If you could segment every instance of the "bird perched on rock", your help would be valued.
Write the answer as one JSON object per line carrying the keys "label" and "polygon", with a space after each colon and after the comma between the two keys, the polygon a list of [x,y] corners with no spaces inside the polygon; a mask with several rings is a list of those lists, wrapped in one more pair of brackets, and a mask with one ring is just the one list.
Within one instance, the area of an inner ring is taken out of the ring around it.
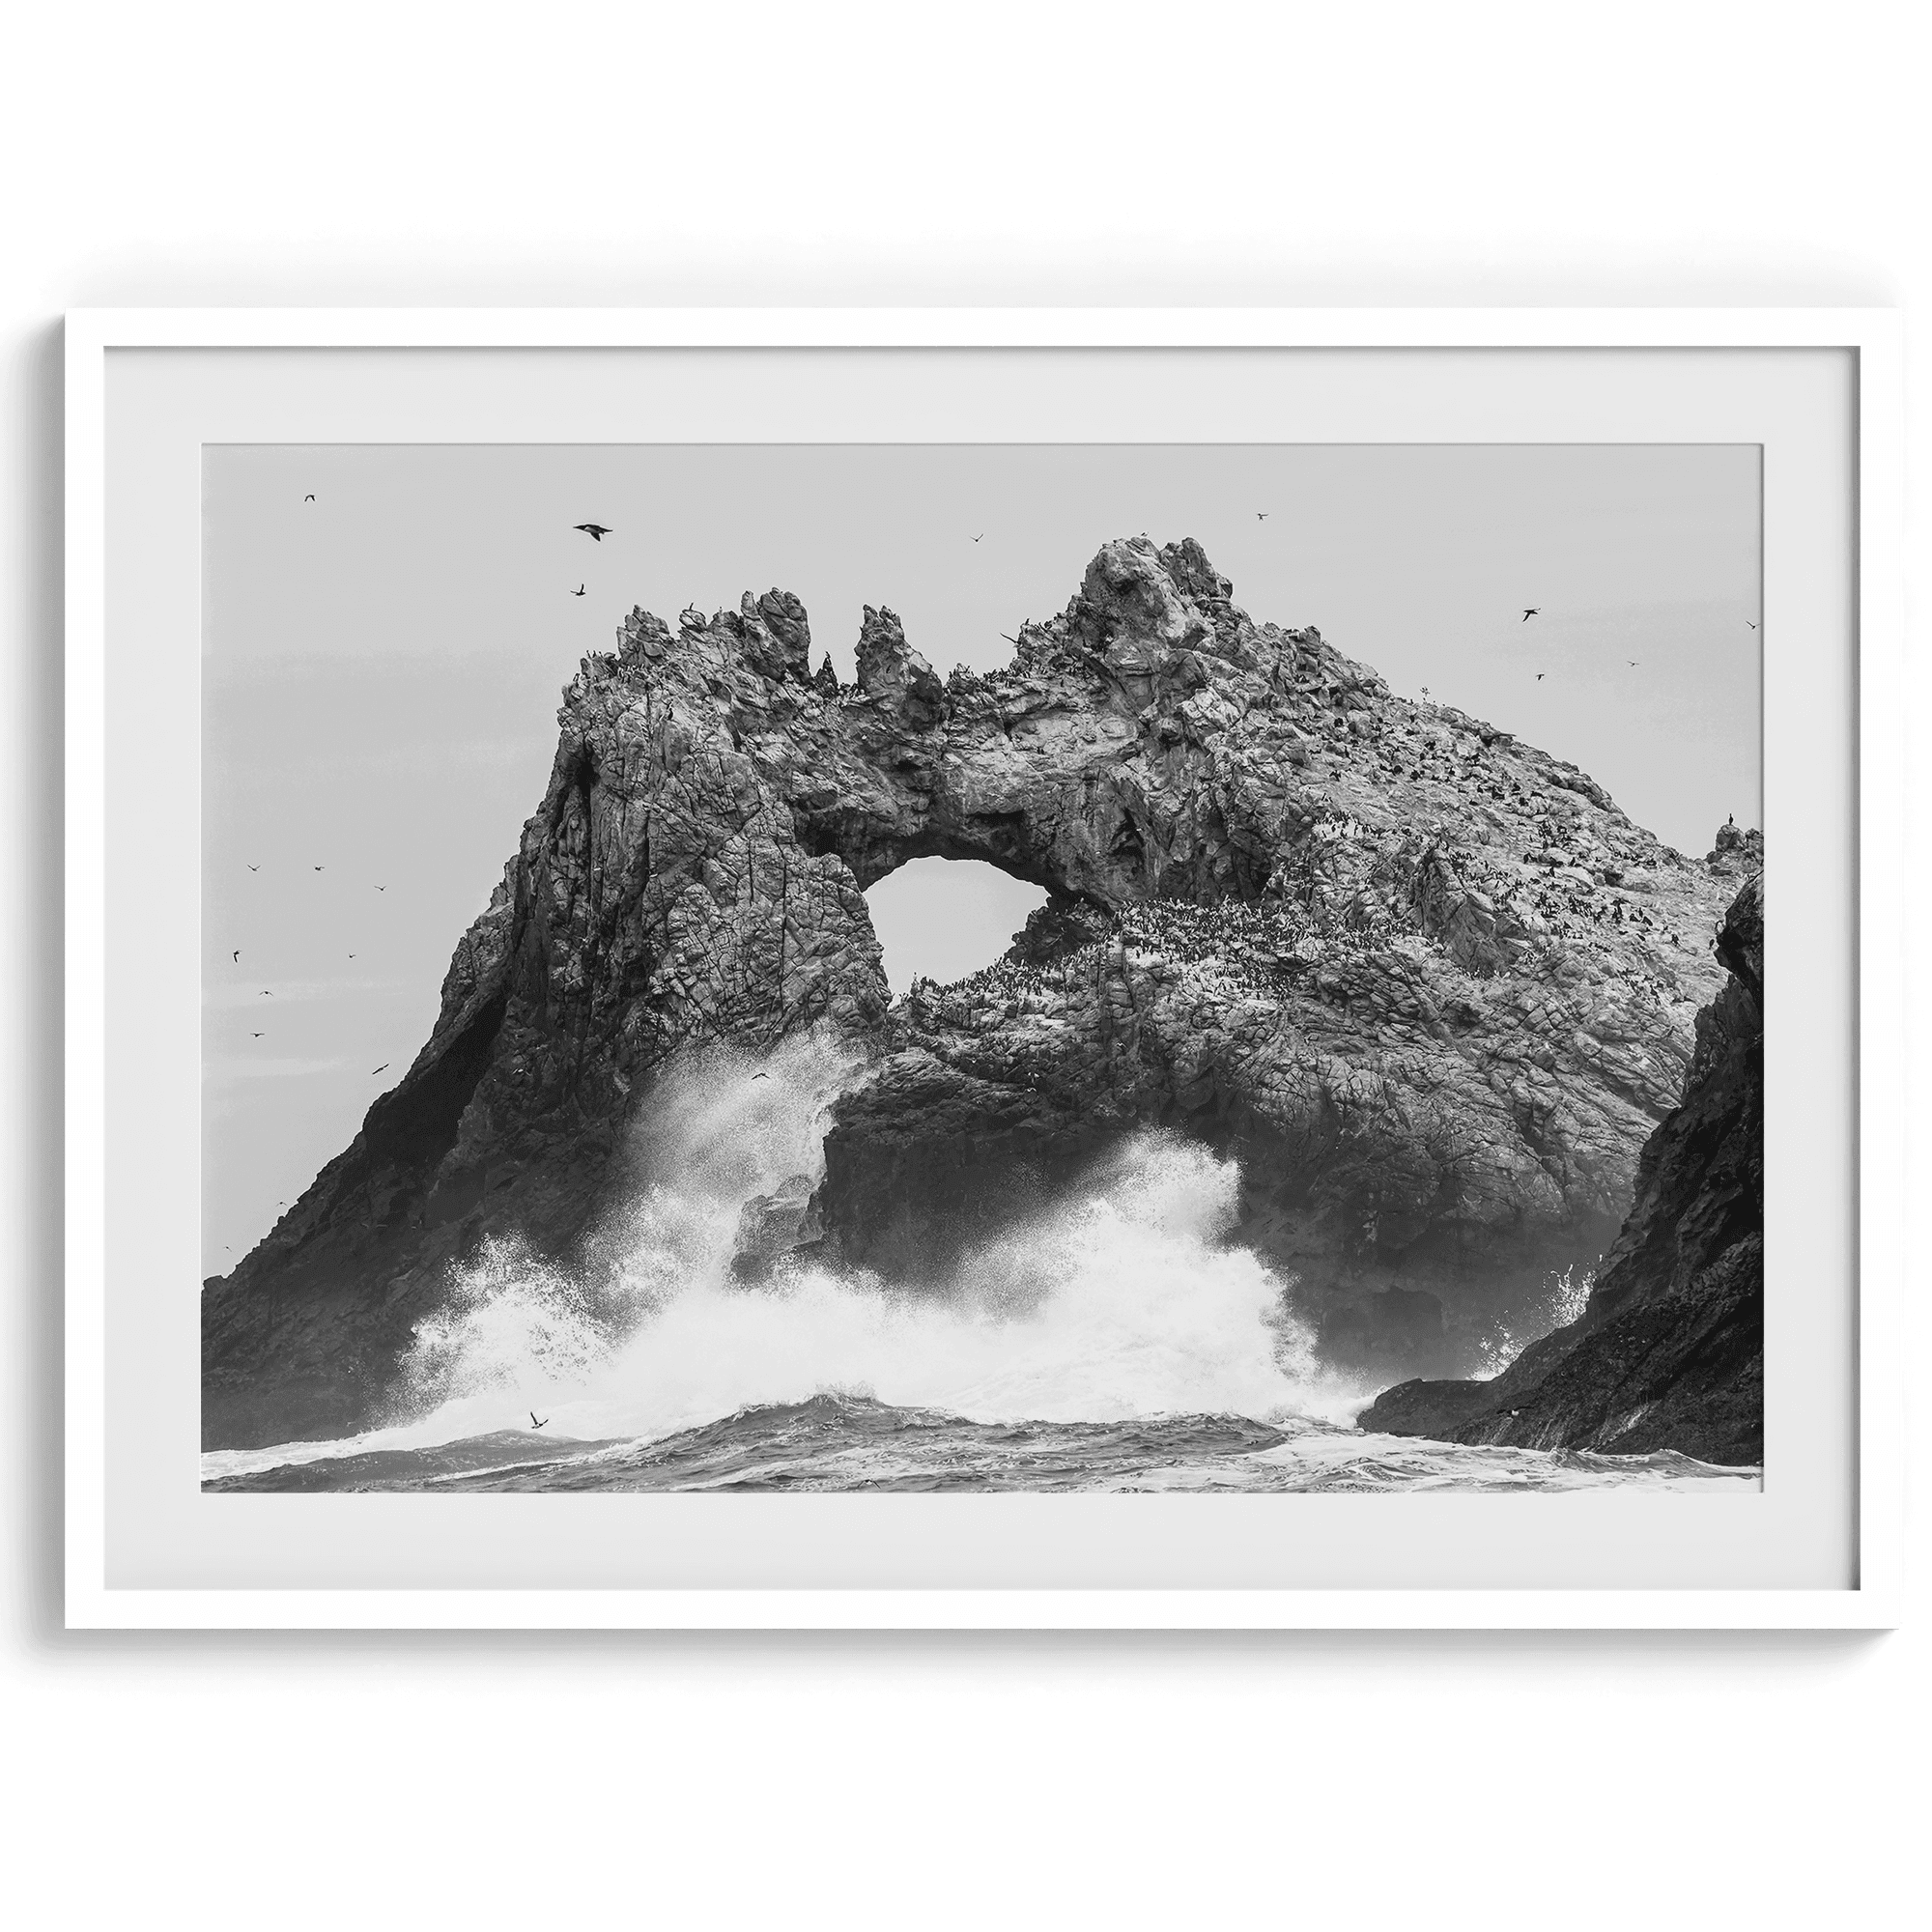
{"label": "bird perched on rock", "polygon": [[601,543],[602,535],[611,533],[611,526],[606,526],[592,523],[585,523],[572,527],[586,534]]}

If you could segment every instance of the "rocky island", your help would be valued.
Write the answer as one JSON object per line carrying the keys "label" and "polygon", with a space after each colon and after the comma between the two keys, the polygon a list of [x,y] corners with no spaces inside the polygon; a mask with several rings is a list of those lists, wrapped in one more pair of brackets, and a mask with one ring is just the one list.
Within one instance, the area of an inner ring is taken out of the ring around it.
{"label": "rocky island", "polygon": [[[1062,613],[1023,627],[1005,669],[937,676],[889,610],[866,610],[852,687],[818,666],[800,600],[778,589],[671,626],[639,610],[566,688],[551,782],[489,904],[456,947],[433,1032],[406,1075],[250,1256],[204,1288],[204,1442],[224,1448],[349,1432],[383,1414],[410,1339],[484,1236],[507,1233],[564,1265],[595,1267],[597,1236],[636,1178],[625,1151],[667,1070],[716,1046],[755,1053],[814,1028],[848,1040],[860,1072],[831,1109],[822,1182],[747,1203],[739,1272],[748,1293],[794,1253],[938,1290],[959,1251],[1063,1190],[1126,1135],[1158,1126],[1240,1161],[1240,1239],[1269,1261],[1327,1358],[1393,1390],[1369,1425],[1506,1440],[1743,1448],[1711,1407],[1738,1410],[1743,1383],[1658,1313],[1662,1280],[1743,1296],[1725,1334],[1746,1332],[1742,1197],[1753,1183],[1738,1106],[1762,950],[1749,936],[1760,845],[1730,828],[1702,861],[1662,846],[1583,772],[1449,706],[1403,699],[1318,634],[1252,620],[1196,544],[1108,543]],[[1004,960],[976,977],[890,999],[864,892],[910,859],[983,859],[1050,894]],[[1579,1394],[1497,1416],[1496,1404],[1624,1348],[1634,1319],[1667,1336],[1646,1358],[1662,1393],[1619,1435]],[[1483,1340],[1611,1250],[1580,1336],[1527,1350],[1499,1383],[1444,1381],[1484,1366]],[[1683,1208],[1721,1151],[1726,1198],[1694,1233]],[[1723,1394],[1668,1395],[1691,1372]]]}

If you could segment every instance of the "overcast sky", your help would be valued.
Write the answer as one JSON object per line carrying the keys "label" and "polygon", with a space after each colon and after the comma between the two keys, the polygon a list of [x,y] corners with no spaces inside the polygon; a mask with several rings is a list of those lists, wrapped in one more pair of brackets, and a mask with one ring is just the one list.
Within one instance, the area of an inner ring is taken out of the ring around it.
{"label": "overcast sky", "polygon": [[[937,669],[1004,664],[1020,622],[1063,609],[1097,546],[1116,535],[1196,536],[1256,619],[1309,625],[1410,697],[1423,689],[1578,764],[1668,843],[1701,854],[1727,814],[1759,819],[1759,461],[1756,447],[709,446],[208,448],[204,468],[204,1271],[225,1273],[352,1135],[426,1037],[453,943],[485,901],[549,776],[560,688],[637,603],[671,620],[690,602],[709,611],[777,584],[805,599],[815,643],[849,679],[862,605],[890,605]],[[936,860],[905,868],[871,895],[895,986],[921,971],[951,978],[997,954],[1038,894],[996,875],[970,881]],[[570,527],[589,520],[612,526],[600,544]]]}

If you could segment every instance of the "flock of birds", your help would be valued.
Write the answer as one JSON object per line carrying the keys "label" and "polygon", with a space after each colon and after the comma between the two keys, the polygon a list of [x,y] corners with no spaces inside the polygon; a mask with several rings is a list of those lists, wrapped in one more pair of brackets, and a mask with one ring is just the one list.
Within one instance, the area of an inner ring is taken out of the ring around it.
{"label": "flock of birds", "polygon": [[[270,1037],[268,1029],[249,1029],[249,1037],[255,1041]],[[239,966],[242,959],[242,949],[234,947],[231,951],[231,964]],[[370,1071],[369,1077],[375,1077],[387,1070],[393,1062],[385,1062]],[[243,861],[247,872],[258,875],[262,870],[261,865]],[[311,873],[321,873],[328,869],[325,864],[312,864],[309,868]],[[261,988],[257,997],[272,999],[275,995],[272,988]],[[373,884],[372,889],[379,894],[387,894],[387,884]],[[223,1243],[223,1253],[234,1253],[231,1244]],[[359,955],[355,952],[348,952],[347,959],[354,960]],[[277,1208],[286,1208],[288,1204],[285,1200],[276,1203]]]}
{"label": "flock of birds", "polygon": [[[612,527],[592,522],[572,526],[600,544],[605,536],[612,533]],[[394,1063],[386,1061],[370,1071],[367,1077],[374,1078],[388,1070]],[[252,1040],[261,1040],[270,1037],[269,1029],[251,1029],[248,1034]],[[242,948],[232,948],[231,964],[239,966],[242,958]],[[243,862],[250,874],[259,874],[263,867],[254,862]],[[570,595],[581,597],[586,595],[586,585],[582,582]],[[305,505],[317,502],[316,492],[307,492],[302,498]],[[320,874],[327,869],[326,864],[311,864],[311,873]],[[261,988],[258,997],[273,999],[273,988]],[[374,884],[372,888],[377,894],[386,894],[387,884]],[[352,952],[347,954],[349,960],[356,960],[358,953]],[[232,1245],[223,1243],[223,1252],[233,1253]],[[532,1416],[533,1427],[544,1427]],[[277,1208],[286,1208],[286,1201],[278,1201]]]}
{"label": "flock of birds", "polygon": [[[605,536],[612,533],[612,527],[592,522],[572,526],[599,543]],[[248,1029],[251,1040],[261,1040],[270,1037],[268,1029]],[[367,1077],[374,1078],[388,1070],[393,1063],[385,1062],[371,1070]],[[242,961],[242,949],[231,949],[231,963],[238,966]],[[244,861],[247,872],[258,875],[262,868],[260,865]],[[307,492],[302,498],[305,505],[317,502],[316,492]],[[579,586],[569,594],[580,597],[586,594],[586,585],[581,582]],[[313,873],[322,873],[327,869],[325,864],[313,864],[310,868]],[[258,995],[263,998],[274,998],[272,988],[263,988]],[[379,894],[386,894],[386,884],[375,884],[372,889]],[[357,952],[351,952],[346,956],[352,961],[357,958]],[[225,1243],[224,1251],[233,1252]]]}
{"label": "flock of birds", "polygon": [[[604,536],[613,533],[611,527],[591,521],[572,526],[600,544]],[[370,1071],[369,1077],[374,1077],[388,1069],[392,1063],[386,1062]],[[267,1030],[250,1030],[250,1038],[261,1039],[269,1037]],[[579,586],[569,594],[580,597],[586,594],[586,585],[581,582]],[[244,862],[249,873],[259,873],[262,867],[255,863]],[[317,499],[316,493],[310,492],[304,495],[303,503],[314,503]],[[232,963],[239,964],[242,958],[241,949],[233,949]],[[309,868],[316,873],[325,872],[327,865],[315,864]],[[377,884],[372,889],[380,894],[387,893],[387,885]],[[259,997],[274,998],[272,990],[264,988]],[[353,961],[358,956],[355,952],[346,956]]]}
{"label": "flock of birds", "polygon": [[[231,963],[238,965],[242,962],[242,954],[241,948],[231,949]],[[262,868],[260,865],[244,861],[245,869],[252,874],[259,874]],[[258,1040],[269,1037],[267,1030],[250,1030],[250,1037]],[[371,1070],[369,1078],[387,1070],[391,1063],[387,1062]],[[309,869],[314,873],[322,873],[327,869],[325,864],[313,864]],[[274,998],[273,989],[263,987],[258,996],[264,998]],[[375,884],[372,889],[379,894],[386,894],[388,887],[384,884]],[[353,962],[359,955],[352,951],[346,957]]]}
{"label": "flock of birds", "polygon": [[[1542,616],[1545,608],[1540,605],[1523,605],[1522,610],[1522,621],[1526,625],[1532,616]],[[1627,657],[1625,661],[1632,670],[1642,670],[1642,660],[1637,657]],[[1547,670],[1537,670],[1536,681],[1539,685],[1550,674]],[[1756,630],[1757,626],[1747,615],[1745,621],[1746,630]],[[1421,696],[1430,696],[1430,688],[1424,684]]]}

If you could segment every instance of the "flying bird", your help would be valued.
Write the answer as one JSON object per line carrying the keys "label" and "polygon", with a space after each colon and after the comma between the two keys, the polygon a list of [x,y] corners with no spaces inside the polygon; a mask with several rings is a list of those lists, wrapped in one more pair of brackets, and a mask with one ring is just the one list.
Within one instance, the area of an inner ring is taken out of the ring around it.
{"label": "flying bird", "polygon": [[262,997],[273,997],[272,992],[265,988],[260,995]]}
{"label": "flying bird", "polygon": [[239,962],[241,952],[237,950],[233,952],[232,957],[235,962]]}
{"label": "flying bird", "polygon": [[378,885],[373,888],[379,892],[386,892],[386,886]]}
{"label": "flying bird", "polygon": [[1752,620],[1746,619],[1747,627],[1754,631],[1758,628],[1758,624]]}
{"label": "flying bird", "polygon": [[380,1066],[372,1071],[372,1077],[388,1068],[390,1063],[384,1063]]}
{"label": "flying bird", "polygon": [[585,593],[585,588],[583,584],[580,582],[580,586],[575,590],[567,593],[577,597],[582,597]]}
{"label": "flying bird", "polygon": [[589,534],[594,540],[600,542],[604,534],[611,533],[611,526],[606,526],[591,523],[572,526],[577,530]]}
{"label": "flying bird", "polygon": [[253,872],[259,872],[260,867],[253,865],[247,865],[246,868]]}
{"label": "flying bird", "polygon": [[539,1419],[535,1417],[533,1409],[529,1413],[532,1428],[539,1430],[548,1425],[549,1418]]}
{"label": "flying bird", "polygon": [[261,1032],[253,1032],[250,1037],[259,1038],[265,1037],[265,1033]]}
{"label": "flying bird", "polygon": [[1543,681],[1546,674],[1544,673],[1536,673],[1536,681]]}
{"label": "flying bird", "polygon": [[769,1073],[762,1071],[754,1073],[752,1077],[754,1080],[765,1079],[769,1078]]}
{"label": "flying bird", "polygon": [[1256,513],[1258,520],[1264,521],[1269,513]]}
{"label": "flying bird", "polygon": [[1531,617],[1540,613],[1540,607],[1524,608],[1522,621],[1526,621]]}
{"label": "flying bird", "polygon": [[325,866],[317,865],[311,868],[318,872],[325,869]]}
{"label": "flying bird", "polygon": [[1627,662],[1631,668],[1639,668],[1639,661],[1631,660]]}
{"label": "flying bird", "polygon": [[980,543],[982,539],[984,533],[978,534],[971,540],[976,544]]}
{"label": "flying bird", "polygon": [[309,502],[316,500],[314,493],[309,493],[305,495],[304,501]]}
{"label": "flying bird", "polygon": [[349,953],[348,958],[352,960],[357,956],[354,953]]}

